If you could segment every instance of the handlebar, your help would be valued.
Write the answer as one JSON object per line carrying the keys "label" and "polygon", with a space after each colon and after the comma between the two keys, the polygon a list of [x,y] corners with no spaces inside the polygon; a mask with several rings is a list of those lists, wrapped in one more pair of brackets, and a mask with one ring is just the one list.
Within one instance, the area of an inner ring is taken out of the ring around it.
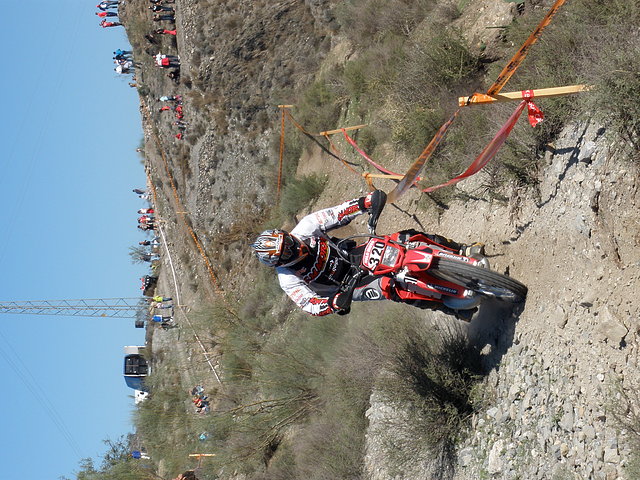
{"label": "handlebar", "polygon": [[386,203],[387,197],[386,193],[381,190],[375,190],[371,195],[370,217],[368,221],[368,228],[370,234],[374,235],[378,220]]}

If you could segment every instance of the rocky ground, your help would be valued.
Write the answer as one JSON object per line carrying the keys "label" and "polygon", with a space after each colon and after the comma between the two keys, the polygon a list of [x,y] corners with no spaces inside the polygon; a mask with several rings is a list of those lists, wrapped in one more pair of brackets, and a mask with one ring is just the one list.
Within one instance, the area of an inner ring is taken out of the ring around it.
{"label": "rocky ground", "polygon": [[[418,208],[419,194],[412,191],[384,212],[379,231],[386,232],[411,227],[444,234],[461,241],[485,241],[493,268],[528,284],[529,294],[524,310],[513,312],[491,305],[483,307],[466,329],[483,350],[489,374],[485,382],[491,398],[486,410],[472,419],[472,431],[459,449],[456,478],[559,478],[627,479],[624,468],[632,453],[626,435],[613,418],[617,407],[625,403],[619,391],[636,392],[640,384],[638,366],[640,262],[638,256],[638,171],[629,154],[619,150],[599,125],[588,123],[569,126],[558,141],[548,148],[537,186],[509,191],[508,201],[489,201],[485,186],[491,183],[484,173],[460,184],[466,200],[454,200],[448,210],[432,214]],[[210,258],[231,263],[215,266],[222,288],[233,289],[238,285],[237,274],[255,267],[247,261],[246,233],[235,224],[248,222],[267,199],[269,185],[263,169],[272,166],[272,145],[278,112],[266,109],[288,85],[310,74],[318,59],[308,52],[328,52],[332,19],[319,1],[273,3],[268,21],[261,16],[263,2],[227,2],[227,9],[213,9],[214,2],[177,0],[177,49],[182,61],[183,82],[174,85],[158,69],[145,69],[145,82],[152,90],[144,100],[150,114],[145,122],[147,168],[159,192],[158,203],[175,263],[178,286],[185,304],[197,305],[216,295],[208,273],[178,212],[161,151],[168,157],[169,170],[175,177],[183,208]],[[303,158],[298,172],[327,174],[331,182],[314,207],[324,207],[361,194],[367,186],[336,162],[325,160],[317,152]],[[367,468],[369,479],[395,478],[386,460],[376,447],[375,432],[392,413],[373,396],[369,419]],[[171,124],[155,110],[154,96],[176,93],[184,94],[186,119],[192,124],[183,143],[174,139]],[[428,457],[397,478],[428,477]],[[143,0],[127,0],[127,12],[147,8]],[[160,286],[169,290],[174,282],[164,268]],[[435,316],[434,329],[452,320]],[[279,38],[282,31],[297,33],[290,38]],[[162,39],[162,48],[174,48],[168,39]],[[233,38],[220,33],[230,30],[238,32]],[[389,191],[393,185],[380,183],[379,187]],[[272,60],[268,66],[260,60],[266,56]],[[157,335],[178,335],[160,330]],[[155,53],[156,45],[143,45]],[[226,247],[215,241],[225,237]]]}
{"label": "rocky ground", "polygon": [[[510,272],[529,286],[527,304],[517,323],[504,325],[489,346],[503,355],[487,382],[495,392],[495,404],[473,422],[475,431],[460,453],[460,478],[476,478],[483,473],[506,478],[591,478],[613,479],[622,477],[631,452],[624,432],[614,418],[615,412],[625,407],[619,389],[633,394],[640,385],[638,372],[639,302],[635,295],[640,273],[637,250],[638,240],[638,172],[636,166],[627,164],[623,154],[610,145],[597,125],[581,124],[569,128],[546,157],[547,165],[540,173],[539,197],[519,199],[510,227],[505,221],[508,211],[501,209],[484,209],[483,216],[497,252],[506,252],[512,260],[496,264],[511,264]],[[482,325],[472,324],[471,333],[487,336]]]}
{"label": "rocky ground", "polygon": [[[540,172],[540,187],[529,192],[515,191],[508,204],[475,200],[455,204],[436,221],[420,218],[427,229],[442,231],[456,238],[485,240],[493,267],[525,282],[530,291],[522,313],[483,307],[468,327],[469,335],[482,347],[490,374],[485,382],[493,398],[485,412],[473,418],[471,436],[460,446],[457,478],[615,479],[627,477],[624,468],[632,454],[625,431],[615,419],[615,413],[626,409],[622,391],[636,398],[640,380],[638,371],[640,302],[636,296],[640,272],[638,257],[638,167],[627,163],[623,154],[614,149],[596,124],[570,126],[546,156],[546,165]],[[370,458],[371,479],[394,478],[386,468],[380,468],[380,458]],[[368,413],[373,426],[385,423],[384,405],[374,403]],[[473,195],[483,181],[479,177],[460,187]],[[375,446],[375,438],[369,438],[370,446]]]}

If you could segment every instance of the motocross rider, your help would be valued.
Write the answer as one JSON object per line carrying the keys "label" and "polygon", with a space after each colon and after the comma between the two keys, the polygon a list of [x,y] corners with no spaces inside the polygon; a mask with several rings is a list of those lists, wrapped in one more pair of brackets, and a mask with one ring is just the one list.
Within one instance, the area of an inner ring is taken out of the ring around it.
{"label": "motocross rider", "polygon": [[[438,302],[424,300],[402,301],[395,292],[392,278],[368,276],[359,281],[352,295],[340,291],[340,286],[350,274],[350,265],[344,257],[354,252],[355,242],[340,251],[334,240],[327,235],[329,231],[347,225],[357,216],[367,213],[377,217],[386,203],[386,194],[379,189],[367,195],[305,216],[290,232],[276,229],[263,231],[251,246],[259,261],[271,267],[275,267],[281,288],[304,311],[315,316],[322,316],[334,313],[349,314],[351,301],[362,301],[387,299],[407,303],[420,308],[438,309],[457,316],[457,312]],[[414,230],[406,230],[400,233],[406,240],[413,234],[422,233],[438,244],[465,255],[483,253],[481,244],[463,245],[438,235],[425,234]]]}

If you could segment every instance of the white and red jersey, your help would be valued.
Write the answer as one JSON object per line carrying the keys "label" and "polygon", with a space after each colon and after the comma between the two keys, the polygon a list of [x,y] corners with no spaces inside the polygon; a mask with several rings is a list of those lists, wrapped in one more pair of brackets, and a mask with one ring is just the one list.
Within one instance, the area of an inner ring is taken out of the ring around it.
{"label": "white and red jersey", "polygon": [[358,199],[354,199],[337,206],[315,212],[304,217],[290,233],[306,244],[311,254],[298,263],[288,267],[277,267],[276,270],[281,288],[296,304],[306,312],[316,316],[322,316],[335,312],[329,303],[330,297],[336,293],[341,282],[348,271],[348,265],[337,252],[337,248],[329,239],[327,232],[348,224],[357,216],[365,212],[359,205]]}

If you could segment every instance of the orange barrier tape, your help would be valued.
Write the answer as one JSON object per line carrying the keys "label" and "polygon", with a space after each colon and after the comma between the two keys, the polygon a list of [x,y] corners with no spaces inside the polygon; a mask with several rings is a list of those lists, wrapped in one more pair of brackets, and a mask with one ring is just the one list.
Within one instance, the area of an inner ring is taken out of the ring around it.
{"label": "orange barrier tape", "polygon": [[303,134],[309,138],[321,148],[325,152],[338,160],[340,160],[345,166],[350,164],[355,166],[357,164],[353,164],[345,160],[339,156],[330,151],[316,139],[314,137],[315,135],[307,131],[296,121],[288,110],[287,110],[286,114],[295,127],[299,129]]}
{"label": "orange barrier tape", "polygon": [[[207,363],[210,367],[216,379],[221,387],[224,388],[225,386],[217,372],[207,353],[206,349],[196,330],[193,325],[183,308],[179,308],[178,312],[179,311],[182,315],[184,319],[192,329],[194,337],[196,341],[199,345],[203,351],[204,356]],[[153,196],[153,204],[157,209],[157,191],[152,181],[149,171],[146,171],[147,179],[147,183],[151,189]],[[176,283],[176,294],[177,292],[177,281]],[[170,255],[168,260],[171,262]],[[165,248],[168,250],[165,244]],[[175,283],[175,276],[174,281]]]}
{"label": "orange barrier tape", "polygon": [[503,126],[498,132],[487,146],[467,169],[461,174],[445,183],[422,190],[425,193],[429,193],[446,186],[450,186],[476,173],[482,169],[497,153],[514,127],[517,121],[528,102],[526,100],[521,103]]}
{"label": "orange barrier tape", "polygon": [[[338,149],[332,141],[328,133],[324,135],[334,153],[338,156],[341,160],[343,157]],[[348,169],[354,173],[354,174],[359,175],[359,173],[348,163],[344,161],[343,162],[343,163],[347,169]]]}
{"label": "orange barrier tape", "polygon": [[392,204],[414,184],[426,162],[431,156],[435,150],[444,138],[448,130],[460,111],[459,107],[446,122],[441,127],[421,154],[412,165],[399,183],[388,195],[387,200]]}
{"label": "orange barrier tape", "polygon": [[346,141],[368,162],[377,169],[382,172],[391,175],[397,175],[396,173],[389,170],[383,167],[372,160],[356,143],[346,132],[346,129],[341,129]]}
{"label": "orange barrier tape", "polygon": [[543,31],[549,24],[560,7],[564,4],[566,0],[557,0],[539,24],[501,72],[494,83],[487,91],[487,95],[495,95],[501,90],[523,61],[532,45],[536,42],[541,35]]}
{"label": "orange barrier tape", "polygon": [[[370,187],[374,187],[371,178],[384,178],[392,180],[401,180],[403,176],[385,168],[372,160],[357,144],[354,139],[349,136],[343,128],[343,134],[347,142],[366,160],[378,170],[384,173],[384,175],[379,175],[367,173],[363,174],[367,183]],[[414,185],[423,178],[417,177],[414,182]]]}
{"label": "orange barrier tape", "polygon": [[285,136],[285,109],[288,106],[282,105],[278,107],[281,108],[281,131],[280,142],[279,161],[279,165],[277,182],[277,186],[276,201],[278,201],[280,197],[283,165],[284,144]]}

